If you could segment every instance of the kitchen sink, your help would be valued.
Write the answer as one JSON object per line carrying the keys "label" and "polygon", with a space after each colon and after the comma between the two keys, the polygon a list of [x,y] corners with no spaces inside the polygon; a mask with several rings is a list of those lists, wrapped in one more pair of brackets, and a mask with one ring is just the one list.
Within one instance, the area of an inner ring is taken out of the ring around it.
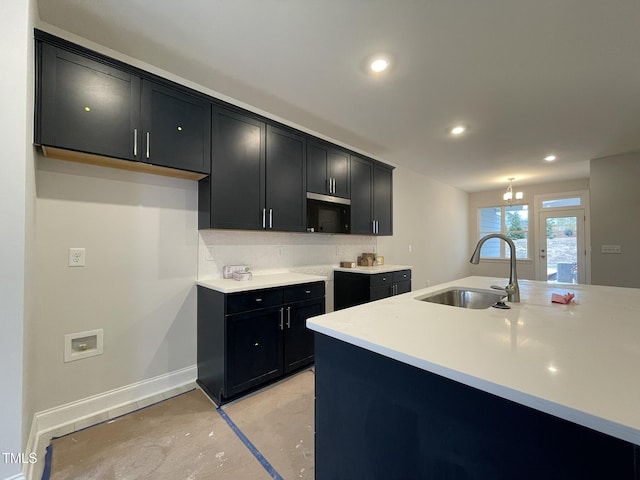
{"label": "kitchen sink", "polygon": [[503,292],[498,292],[456,287],[447,290],[430,294],[415,298],[418,300],[433,303],[471,309],[485,309],[505,299],[507,294]]}

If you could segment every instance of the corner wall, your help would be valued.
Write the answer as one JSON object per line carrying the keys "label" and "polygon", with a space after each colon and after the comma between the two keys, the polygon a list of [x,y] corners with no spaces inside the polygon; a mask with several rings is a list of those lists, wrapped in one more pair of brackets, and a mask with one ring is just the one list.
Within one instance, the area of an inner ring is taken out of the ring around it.
{"label": "corner wall", "polygon": [[26,177],[32,157],[29,145],[32,119],[30,115],[29,90],[33,84],[30,65],[33,55],[30,50],[30,31],[32,23],[32,1],[3,3],[0,33],[0,45],[5,46],[2,70],[0,74],[0,94],[3,113],[0,117],[0,141],[2,148],[0,183],[0,240],[0,266],[0,303],[1,307],[0,362],[2,369],[0,380],[0,451],[0,478],[20,478],[23,464],[6,461],[4,453],[20,454],[23,450],[23,351],[25,307],[26,255],[25,241],[27,233],[27,186]]}
{"label": "corner wall", "polygon": [[[637,209],[640,204],[640,190],[637,185],[640,178],[640,151],[591,160],[590,164],[591,178],[591,241],[593,246],[591,254],[592,270],[592,284],[640,288],[640,251],[639,247],[640,231]],[[621,245],[621,254],[601,254],[601,245]]]}

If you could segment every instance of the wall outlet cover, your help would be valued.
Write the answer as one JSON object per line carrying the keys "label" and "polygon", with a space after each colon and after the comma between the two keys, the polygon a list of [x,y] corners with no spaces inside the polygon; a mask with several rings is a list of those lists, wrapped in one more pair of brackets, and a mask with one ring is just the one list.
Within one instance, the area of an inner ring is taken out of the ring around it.
{"label": "wall outlet cover", "polygon": [[68,267],[85,267],[85,248],[69,248]]}

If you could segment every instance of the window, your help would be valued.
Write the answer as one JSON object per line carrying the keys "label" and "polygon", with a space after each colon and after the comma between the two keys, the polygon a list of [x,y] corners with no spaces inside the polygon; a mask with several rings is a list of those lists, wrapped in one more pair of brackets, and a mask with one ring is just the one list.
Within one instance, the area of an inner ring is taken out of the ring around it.
{"label": "window", "polygon": [[[499,233],[503,234],[512,240],[516,247],[516,258],[521,259],[528,259],[528,238],[529,214],[528,205],[513,205],[509,206],[500,206],[479,208],[479,238],[494,233]],[[481,256],[485,258],[491,258],[506,259],[510,258],[510,254],[509,249],[506,243],[498,239],[490,239],[483,246],[481,252]]]}
{"label": "window", "polygon": [[582,201],[581,197],[575,197],[571,197],[561,198],[556,198],[548,200],[542,200],[541,204],[543,209],[554,208],[578,207],[582,206]]}

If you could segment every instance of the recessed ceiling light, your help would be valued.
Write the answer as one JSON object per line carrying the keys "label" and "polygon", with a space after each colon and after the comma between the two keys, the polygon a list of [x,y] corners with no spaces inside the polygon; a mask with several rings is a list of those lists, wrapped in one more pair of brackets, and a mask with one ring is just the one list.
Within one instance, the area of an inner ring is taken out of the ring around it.
{"label": "recessed ceiling light", "polygon": [[378,73],[383,71],[387,69],[389,65],[389,61],[387,59],[383,58],[376,58],[371,62],[370,67],[372,71]]}
{"label": "recessed ceiling light", "polygon": [[551,154],[552,155],[546,155],[548,156],[544,157],[544,160],[550,162],[556,160],[557,157],[556,156]]}
{"label": "recessed ceiling light", "polygon": [[457,125],[450,130],[450,133],[453,135],[460,135],[466,131],[466,127],[462,125]]}

